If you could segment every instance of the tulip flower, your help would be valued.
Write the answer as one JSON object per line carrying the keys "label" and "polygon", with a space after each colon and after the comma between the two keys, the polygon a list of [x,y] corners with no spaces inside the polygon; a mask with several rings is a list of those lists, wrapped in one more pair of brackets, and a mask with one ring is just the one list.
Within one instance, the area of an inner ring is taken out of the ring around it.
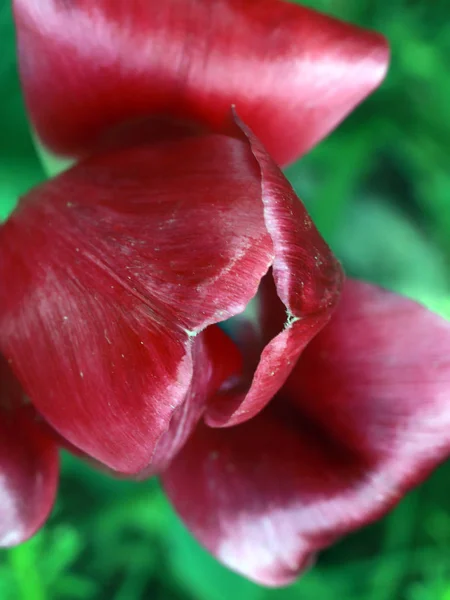
{"label": "tulip flower", "polygon": [[[2,490],[13,507],[24,501],[36,473],[41,473],[42,498],[33,511],[11,509],[0,530],[15,543],[33,533],[46,518],[55,488],[54,446],[58,443],[123,475],[141,478],[160,473],[169,498],[194,535],[224,564],[261,584],[284,585],[311,563],[315,553],[344,534],[384,514],[449,454],[450,325],[415,303],[372,286],[343,279],[341,268],[280,170],[319,141],[382,81],[387,62],[387,46],[380,36],[278,0],[168,0],[162,3],[97,0],[14,0],[21,77],[31,122],[42,144],[53,153],[73,158],[75,166],[26,194],[0,231],[0,351],[5,367],[4,379],[17,385],[13,415],[27,408],[25,455],[36,437],[48,451],[26,467],[14,438]],[[12,420],[2,451],[6,458],[11,432],[23,425]]]}

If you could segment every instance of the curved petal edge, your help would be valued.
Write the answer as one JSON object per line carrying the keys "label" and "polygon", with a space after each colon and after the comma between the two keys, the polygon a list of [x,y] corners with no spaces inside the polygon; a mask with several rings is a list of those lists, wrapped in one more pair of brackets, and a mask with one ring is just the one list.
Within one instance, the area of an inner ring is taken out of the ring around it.
{"label": "curved petal edge", "polygon": [[1,507],[0,524],[0,547],[8,547],[16,545],[30,538],[44,523],[48,517],[53,506],[57,489],[59,470],[58,448],[31,405],[26,402],[18,381],[14,377],[6,360],[0,356],[0,503]]}
{"label": "curved petal edge", "polygon": [[304,570],[315,553],[344,535],[379,518],[395,506],[408,491],[425,479],[433,469],[450,455],[450,324],[414,302],[367,284],[349,281],[345,284],[341,302],[331,320],[306,348],[285,385],[264,411],[248,422],[228,429],[213,429],[201,424],[162,478],[165,488],[178,513],[197,539],[225,565],[262,584],[276,586],[288,583]]}

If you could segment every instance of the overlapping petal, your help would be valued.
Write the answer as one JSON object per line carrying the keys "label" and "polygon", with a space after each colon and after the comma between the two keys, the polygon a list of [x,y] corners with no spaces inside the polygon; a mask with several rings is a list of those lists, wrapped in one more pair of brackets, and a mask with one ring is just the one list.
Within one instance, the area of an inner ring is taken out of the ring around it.
{"label": "overlapping petal", "polygon": [[166,0],[162,3],[143,0],[14,0],[21,75],[28,107],[33,123],[45,145],[59,153],[80,156],[91,150],[105,134],[125,123],[160,115],[196,120],[217,131],[226,131],[230,106],[235,104],[242,118],[260,138],[277,163],[286,164],[303,154],[328,133],[382,81],[389,56],[382,36],[338,21],[309,9],[277,0]]}
{"label": "overlapping petal", "polygon": [[[30,193],[0,230],[1,255],[0,269],[3,285],[1,294],[0,345],[34,404],[67,440],[96,459],[117,470],[130,473],[144,469],[158,453],[157,444],[173,447],[162,440],[176,414],[184,414],[183,406],[197,396],[205,400],[211,383],[220,384],[215,373],[234,354],[199,333],[207,326],[244,309],[272,258],[272,242],[265,228],[260,198],[260,181],[249,150],[238,141],[212,137],[113,152],[92,159]],[[194,372],[201,368],[211,377],[194,377]],[[181,444],[183,433],[170,429]]]}
{"label": "overlapping petal", "polygon": [[280,585],[294,579],[311,561],[316,551],[331,543],[338,537],[382,515],[448,455],[450,450],[450,324],[413,302],[367,284],[347,282],[340,305],[330,322],[307,347],[283,389],[262,413],[244,425],[222,430],[200,426],[164,476],[165,487],[176,509],[197,538],[226,565],[254,580],[269,585]]}
{"label": "overlapping petal", "polygon": [[240,133],[249,142],[260,169],[265,221],[274,245],[274,258],[271,272],[263,281],[257,297],[258,323],[254,349],[246,348],[244,354],[260,355],[258,363],[244,373],[244,377],[212,404],[206,417],[210,426],[231,426],[249,419],[259,412],[281,387],[292,370],[303,349],[329,320],[339,297],[343,275],[339,264],[313,224],[306,210],[283,175],[253,133],[236,117]]}
{"label": "overlapping petal", "polygon": [[[265,166],[247,141],[220,135],[201,135],[119,149],[92,157],[30,193],[0,230],[0,276],[4,285],[0,293],[0,347],[37,408],[68,442],[110,467],[124,473],[151,472],[162,468],[181,446],[218,386],[236,371],[240,359],[236,350],[218,330],[213,337],[205,328],[242,312],[253,296],[270,265],[296,270],[283,276],[297,285],[285,298],[296,297],[296,317],[319,314],[322,326],[327,321],[339,293],[340,269],[326,244],[320,238],[286,180],[267,156]],[[294,363],[284,365],[283,354],[287,355],[286,343],[273,359],[262,359],[262,377],[273,382],[265,387],[256,381],[244,406],[241,421],[261,409],[283,383]],[[290,341],[289,352],[295,357],[316,331],[310,331],[300,342]],[[273,188],[264,189],[270,172],[275,177]],[[303,260],[292,261],[289,252],[298,252]],[[297,212],[303,219],[299,226],[293,219]]]}
{"label": "overlapping petal", "polygon": [[22,389],[10,370],[7,361],[0,355],[0,542],[0,546],[5,547],[12,546],[26,540],[37,531],[49,515],[55,498],[58,479],[58,453],[57,446],[42,424],[32,406],[25,403]]}

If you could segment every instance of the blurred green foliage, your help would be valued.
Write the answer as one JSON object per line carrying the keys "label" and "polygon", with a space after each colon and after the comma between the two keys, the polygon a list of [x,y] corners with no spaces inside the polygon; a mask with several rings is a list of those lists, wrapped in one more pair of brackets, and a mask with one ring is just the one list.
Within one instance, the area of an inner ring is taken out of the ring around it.
{"label": "blurred green foliage", "polygon": [[[76,459],[64,456],[60,496],[49,525],[30,542],[0,554],[0,600],[333,600],[336,596],[350,600],[450,600],[450,522],[447,486],[450,475],[450,464],[440,468],[427,483],[406,498],[386,519],[348,538],[322,554],[316,566],[295,585],[282,590],[265,590],[223,569],[195,543],[171,511],[156,481],[137,483],[117,481],[96,472]],[[303,3],[382,32],[390,39],[393,56],[391,71],[383,87],[307,158],[287,170],[289,177],[350,274],[379,283],[418,299],[450,318],[450,170],[448,166],[450,135],[448,58],[450,54],[450,4],[445,0],[309,0]],[[30,137],[16,72],[13,29],[8,1],[0,6],[0,88],[0,219],[8,214],[18,197],[45,176]]]}

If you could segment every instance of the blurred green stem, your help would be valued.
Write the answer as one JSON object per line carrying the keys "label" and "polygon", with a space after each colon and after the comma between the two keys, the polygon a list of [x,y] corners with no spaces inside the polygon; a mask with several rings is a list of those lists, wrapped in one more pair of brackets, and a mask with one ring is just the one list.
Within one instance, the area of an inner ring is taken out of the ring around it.
{"label": "blurred green stem", "polygon": [[11,549],[8,552],[8,559],[15,577],[18,591],[18,600],[46,600],[46,594],[37,566],[36,545],[32,541]]}

